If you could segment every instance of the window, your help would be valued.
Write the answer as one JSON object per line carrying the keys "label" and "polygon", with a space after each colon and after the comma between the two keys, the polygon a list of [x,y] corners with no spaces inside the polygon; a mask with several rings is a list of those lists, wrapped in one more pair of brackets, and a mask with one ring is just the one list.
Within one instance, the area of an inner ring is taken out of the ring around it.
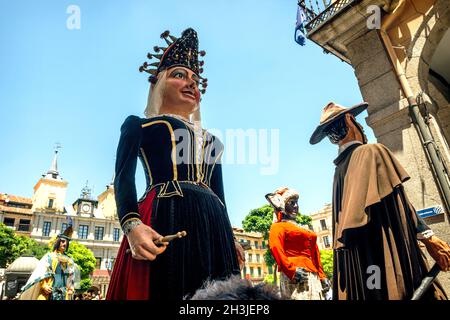
{"label": "window", "polygon": [[63,232],[67,229],[68,225],[67,223],[62,223],[61,228],[61,232]]}
{"label": "window", "polygon": [[15,221],[15,219],[13,218],[7,218],[5,217],[3,222],[6,226],[10,227],[14,227]]}
{"label": "window", "polygon": [[48,208],[53,208],[54,200],[55,199],[49,199],[48,206]]}
{"label": "window", "polygon": [[32,221],[25,219],[20,219],[18,231],[23,231],[27,232],[30,231],[30,222]]}
{"label": "window", "polygon": [[328,247],[326,248],[330,247],[330,243],[329,238],[328,236],[324,236],[323,239],[323,240],[325,247]]}
{"label": "window", "polygon": [[118,242],[119,242],[120,236],[120,229],[118,228],[114,228],[113,235],[113,241]]}
{"label": "window", "polygon": [[96,264],[95,268],[98,269],[100,269],[101,263],[101,259],[102,261],[101,257],[97,257],[95,258],[96,260]]}
{"label": "window", "polygon": [[260,260],[260,255],[258,254],[256,254],[256,262],[258,262],[259,264]]}
{"label": "window", "polygon": [[262,277],[262,271],[261,267],[256,268],[258,269],[258,277]]}
{"label": "window", "polygon": [[43,236],[49,236],[51,227],[51,222],[47,221],[44,221],[43,228]]}
{"label": "window", "polygon": [[259,249],[259,246],[258,241],[254,241],[255,247],[255,249]]}
{"label": "window", "polygon": [[265,241],[262,241],[262,249],[266,249],[266,245]]}
{"label": "window", "polygon": [[95,240],[103,240],[104,232],[104,227],[102,227],[96,226],[95,229],[94,236]]}
{"label": "window", "polygon": [[112,270],[114,266],[115,258],[110,258],[110,260],[108,266],[108,270]]}
{"label": "window", "polygon": [[249,262],[252,262],[252,258],[253,258],[252,254],[249,254]]}
{"label": "window", "polygon": [[326,224],[326,220],[325,219],[321,219],[320,221],[321,227],[322,230],[326,230],[328,229]]}
{"label": "window", "polygon": [[9,203],[5,203],[4,205],[10,207],[23,208],[28,209],[32,207],[29,205],[19,203],[7,202]]}
{"label": "window", "polygon": [[254,274],[254,268],[252,267],[250,267],[250,275],[253,276]]}
{"label": "window", "polygon": [[78,233],[78,237],[81,239],[87,239],[88,235],[88,226],[86,225],[80,225],[79,228]]}

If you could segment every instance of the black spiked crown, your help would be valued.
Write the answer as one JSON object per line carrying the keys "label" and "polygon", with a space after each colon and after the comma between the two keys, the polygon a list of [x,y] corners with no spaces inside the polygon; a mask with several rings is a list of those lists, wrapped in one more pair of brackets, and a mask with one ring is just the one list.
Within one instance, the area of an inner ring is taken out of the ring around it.
{"label": "black spiked crown", "polygon": [[171,35],[169,31],[166,31],[161,34],[161,38],[166,42],[167,47],[158,46],[154,46],[153,49],[155,53],[148,53],[146,57],[150,60],[154,58],[160,60],[152,63],[144,62],[139,69],[140,72],[146,72],[150,74],[149,79],[151,83],[155,84],[157,80],[157,75],[162,71],[175,66],[183,66],[193,71],[200,79],[200,84],[203,88],[199,91],[204,95],[207,85],[207,79],[199,75],[203,72],[204,61],[199,61],[198,56],[205,56],[205,51],[198,51],[198,37],[196,32],[193,28],[188,28],[182,32],[181,38],[177,38]]}

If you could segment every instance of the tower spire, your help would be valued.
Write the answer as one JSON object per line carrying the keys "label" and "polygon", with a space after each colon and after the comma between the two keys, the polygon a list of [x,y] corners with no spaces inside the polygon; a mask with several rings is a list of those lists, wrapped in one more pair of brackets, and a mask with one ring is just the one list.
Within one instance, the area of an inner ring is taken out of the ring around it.
{"label": "tower spire", "polygon": [[82,199],[91,200],[92,198],[92,192],[88,185],[88,181],[87,179],[85,187],[81,190],[81,193],[80,198]]}
{"label": "tower spire", "polygon": [[54,152],[55,154],[54,155],[50,169],[47,171],[46,178],[51,178],[56,179],[60,178],[58,170],[57,158],[59,150],[60,149],[62,148],[60,143],[58,141],[56,144],[55,142]]}

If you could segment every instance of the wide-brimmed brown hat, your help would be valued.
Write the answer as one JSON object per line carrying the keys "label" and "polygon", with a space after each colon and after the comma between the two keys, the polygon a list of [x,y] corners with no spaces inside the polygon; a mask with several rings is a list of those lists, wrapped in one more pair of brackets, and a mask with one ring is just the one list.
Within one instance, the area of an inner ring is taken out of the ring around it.
{"label": "wide-brimmed brown hat", "polygon": [[364,102],[348,108],[342,106],[333,102],[329,102],[324,108],[321,115],[320,122],[319,126],[315,130],[312,135],[310,139],[310,144],[316,144],[322,140],[326,135],[325,130],[330,124],[339,119],[347,113],[352,113],[355,117],[362,112],[368,107],[368,103]]}

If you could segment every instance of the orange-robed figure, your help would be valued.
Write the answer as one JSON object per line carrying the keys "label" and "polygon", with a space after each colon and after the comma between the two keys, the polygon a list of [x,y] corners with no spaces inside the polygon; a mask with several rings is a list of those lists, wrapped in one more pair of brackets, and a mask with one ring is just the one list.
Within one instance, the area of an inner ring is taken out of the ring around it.
{"label": "orange-robed figure", "polygon": [[280,269],[289,279],[293,279],[297,268],[300,267],[312,273],[317,273],[321,280],[327,278],[325,274],[321,263],[319,250],[316,242],[318,237],[314,232],[298,226],[291,222],[285,221],[281,221],[272,224],[270,231],[269,244],[271,252],[277,263]]}
{"label": "orange-robed figure", "polygon": [[330,287],[328,279],[324,272],[320,259],[320,255],[317,243],[317,235],[313,232],[300,226],[296,222],[296,218],[298,211],[298,194],[295,190],[286,188],[281,188],[272,193],[265,196],[275,209],[277,213],[277,221],[272,224],[269,233],[269,247],[281,273],[280,285],[282,295],[298,300],[321,300],[325,299],[325,293]]}

